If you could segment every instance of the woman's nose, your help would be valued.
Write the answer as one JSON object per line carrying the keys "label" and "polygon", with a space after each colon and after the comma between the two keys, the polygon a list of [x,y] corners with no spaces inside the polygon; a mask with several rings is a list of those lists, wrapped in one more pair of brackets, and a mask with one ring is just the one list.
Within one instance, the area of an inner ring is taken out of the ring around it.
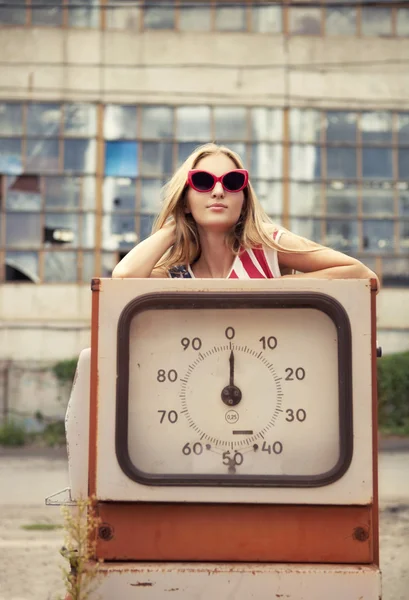
{"label": "woman's nose", "polygon": [[222,182],[217,182],[215,186],[212,191],[212,196],[219,197],[223,197],[224,195],[224,189],[221,183]]}

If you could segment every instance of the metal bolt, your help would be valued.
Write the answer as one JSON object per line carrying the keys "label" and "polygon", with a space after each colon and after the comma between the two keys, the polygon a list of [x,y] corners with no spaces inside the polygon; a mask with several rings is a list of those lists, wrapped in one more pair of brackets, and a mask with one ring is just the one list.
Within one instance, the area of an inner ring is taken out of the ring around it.
{"label": "metal bolt", "polygon": [[354,539],[358,541],[363,542],[367,541],[369,537],[369,533],[368,532],[365,528],[361,527],[356,527],[354,530],[353,535]]}
{"label": "metal bolt", "polygon": [[99,527],[98,532],[98,534],[101,539],[105,541],[110,541],[113,537],[113,529],[109,524],[105,523],[104,523]]}

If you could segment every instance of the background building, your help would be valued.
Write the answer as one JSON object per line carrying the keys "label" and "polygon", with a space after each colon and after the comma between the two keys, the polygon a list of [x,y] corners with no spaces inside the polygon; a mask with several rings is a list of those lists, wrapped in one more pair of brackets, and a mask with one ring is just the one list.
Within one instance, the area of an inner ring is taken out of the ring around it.
{"label": "background building", "polygon": [[379,297],[379,340],[385,352],[409,349],[409,3],[405,1],[370,3],[340,2],[244,2],[68,0],[6,0],[0,4],[0,297],[1,316],[0,343],[0,409],[50,410],[56,390],[47,369],[58,360],[74,357],[89,344],[90,295],[89,282],[92,276],[108,277],[122,255],[148,234],[160,204],[160,188],[175,168],[198,144],[212,140],[226,144],[243,156],[262,205],[273,218],[295,232],[360,258],[380,275],[383,287]]}

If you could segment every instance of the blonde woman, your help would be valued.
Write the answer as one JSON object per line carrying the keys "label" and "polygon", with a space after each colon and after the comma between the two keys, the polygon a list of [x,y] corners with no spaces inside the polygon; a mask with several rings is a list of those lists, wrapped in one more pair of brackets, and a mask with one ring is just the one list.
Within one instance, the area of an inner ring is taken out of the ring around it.
{"label": "blonde woman", "polygon": [[196,149],[179,168],[164,189],[163,207],[154,225],[152,235],[140,243],[125,256],[114,269],[112,276],[118,278],[180,277],[185,278],[237,278],[241,279],[287,277],[332,278],[377,278],[375,274],[358,260],[295,235],[271,222],[258,201],[239,156],[228,148],[214,144],[206,144]]}

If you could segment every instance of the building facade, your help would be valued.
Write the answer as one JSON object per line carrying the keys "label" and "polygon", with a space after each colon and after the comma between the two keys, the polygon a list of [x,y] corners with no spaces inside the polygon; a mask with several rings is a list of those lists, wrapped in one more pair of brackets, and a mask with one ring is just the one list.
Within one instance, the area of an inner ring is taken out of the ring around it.
{"label": "building facade", "polygon": [[386,352],[409,349],[409,7],[397,2],[367,6],[354,2],[244,2],[68,0],[16,0],[0,4],[0,265],[2,321],[0,332],[2,361],[51,361],[73,357],[89,344],[90,294],[89,283],[92,276],[108,277],[117,262],[134,244],[148,236],[160,205],[161,187],[178,165],[197,146],[210,140],[225,144],[241,154],[262,205],[273,219],[299,234],[358,257],[378,273],[382,282],[378,310],[379,341]]}

